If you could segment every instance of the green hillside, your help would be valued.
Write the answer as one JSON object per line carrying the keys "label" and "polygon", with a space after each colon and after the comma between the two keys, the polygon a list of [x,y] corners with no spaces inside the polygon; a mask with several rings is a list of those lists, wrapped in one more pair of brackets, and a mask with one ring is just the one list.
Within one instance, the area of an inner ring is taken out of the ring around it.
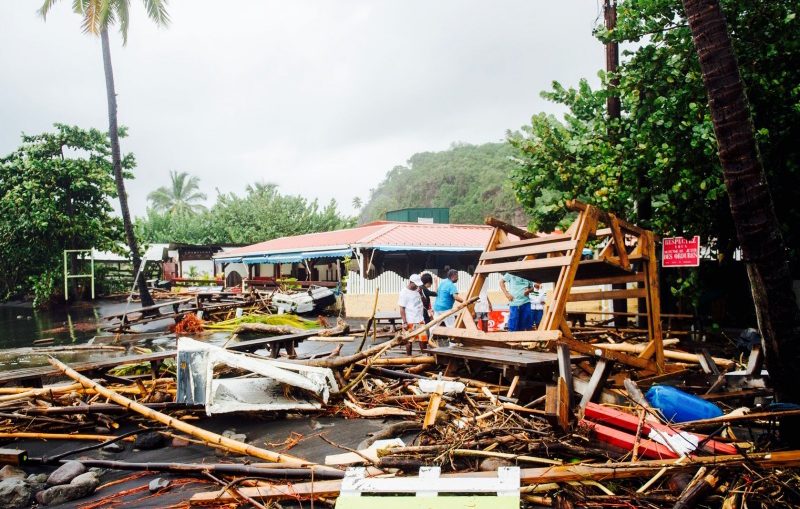
{"label": "green hillside", "polygon": [[526,224],[527,220],[511,189],[508,176],[515,164],[510,158],[514,153],[514,149],[506,143],[487,143],[482,145],[454,144],[446,151],[416,153],[409,159],[406,166],[395,166],[378,186],[370,191],[370,196],[363,208],[359,219],[361,223],[383,218],[386,211],[411,207],[450,207],[450,223],[482,224],[485,217],[490,215],[516,224]]}

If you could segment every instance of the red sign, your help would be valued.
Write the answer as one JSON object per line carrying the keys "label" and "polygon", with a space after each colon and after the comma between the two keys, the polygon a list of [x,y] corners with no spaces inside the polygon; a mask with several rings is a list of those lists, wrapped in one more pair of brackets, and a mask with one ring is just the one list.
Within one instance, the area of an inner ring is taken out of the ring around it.
{"label": "red sign", "polygon": [[666,238],[663,239],[662,255],[662,267],[692,267],[699,266],[700,254],[700,241],[699,236],[695,236],[691,239],[687,239],[682,237]]}

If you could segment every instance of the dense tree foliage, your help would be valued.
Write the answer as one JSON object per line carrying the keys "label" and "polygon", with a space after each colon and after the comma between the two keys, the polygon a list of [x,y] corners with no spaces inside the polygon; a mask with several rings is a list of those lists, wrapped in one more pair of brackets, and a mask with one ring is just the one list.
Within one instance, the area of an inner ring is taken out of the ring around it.
{"label": "dense tree foliage", "polygon": [[363,207],[360,217],[361,223],[382,218],[387,211],[412,207],[449,207],[451,223],[482,224],[488,215],[516,223],[524,223],[526,219],[514,196],[507,177],[515,166],[510,157],[515,153],[507,143],[488,143],[483,145],[455,144],[448,151],[416,153],[409,159],[406,166],[397,166],[388,172],[385,178],[375,189],[371,190],[369,200]]}
{"label": "dense tree foliage", "polygon": [[201,203],[208,197],[203,193],[199,191],[199,177],[190,175],[186,172],[170,171],[170,185],[160,187],[148,194],[148,199],[155,211],[171,215],[192,214],[205,211],[205,206]]}
{"label": "dense tree foliage", "polygon": [[[545,114],[534,115],[531,125],[509,135],[510,143],[519,150],[519,168],[513,172],[513,185],[520,200],[530,212],[534,226],[549,230],[565,219],[562,206],[565,199],[577,198],[621,213],[664,234],[702,235],[703,243],[714,248],[725,258],[729,258],[736,242],[701,73],[680,0],[626,0],[618,4],[618,27],[611,32],[599,28],[596,35],[602,40],[614,39],[622,43],[635,43],[635,49],[626,53],[618,73],[619,87],[611,90],[604,74],[602,88],[593,91],[584,80],[575,89],[556,84],[543,96],[569,108],[562,121]],[[751,104],[760,148],[787,243],[797,261],[799,208],[795,202],[800,181],[800,47],[800,21],[796,16],[800,1],[776,2],[765,0],[722,0],[723,6]],[[623,115],[619,121],[607,119],[604,100],[610,92],[621,96]],[[637,199],[652,203],[652,216],[635,210]]]}
{"label": "dense tree foliage", "polygon": [[[122,228],[121,221],[115,217],[108,199],[117,196],[110,158],[110,141],[104,132],[56,124],[56,132],[22,137],[23,144],[14,152],[0,160],[0,296],[5,298],[34,289],[42,305],[57,288],[63,268],[62,253],[64,249],[118,249]],[[122,160],[123,168],[130,171],[135,165],[133,155],[126,155]]]}
{"label": "dense tree foliage", "polygon": [[282,195],[273,184],[257,183],[248,185],[244,197],[233,194],[219,194],[213,207],[195,214],[171,214],[149,209],[146,217],[137,219],[137,228],[142,239],[147,242],[176,242],[200,244],[251,244],[284,236],[331,230],[352,226],[355,220],[339,214],[335,200],[322,207],[316,200],[310,201],[300,196]]}

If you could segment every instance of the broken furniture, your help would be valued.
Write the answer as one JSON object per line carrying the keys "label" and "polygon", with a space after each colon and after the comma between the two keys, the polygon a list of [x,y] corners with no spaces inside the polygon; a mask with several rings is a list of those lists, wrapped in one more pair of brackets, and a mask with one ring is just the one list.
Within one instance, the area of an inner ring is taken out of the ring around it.
{"label": "broken furniture", "polygon": [[[367,509],[379,505],[386,509],[470,508],[475,509],[516,509],[520,507],[520,467],[502,467],[497,470],[497,477],[440,477],[440,467],[424,467],[420,468],[418,477],[408,477],[386,478],[366,477],[366,468],[361,467],[348,469],[341,483],[341,490],[335,506],[338,509]],[[383,494],[414,494],[412,495],[387,497]],[[442,496],[443,493],[458,494]]]}
{"label": "broken furniture", "polygon": [[[284,362],[226,350],[222,348],[188,338],[178,338],[177,373],[177,402],[192,405],[204,405],[208,415],[239,411],[306,409],[319,409],[338,388],[331,369]],[[249,371],[252,375],[234,378],[214,378],[214,369],[217,365]],[[306,398],[294,398],[287,394],[286,386],[302,389]]]}

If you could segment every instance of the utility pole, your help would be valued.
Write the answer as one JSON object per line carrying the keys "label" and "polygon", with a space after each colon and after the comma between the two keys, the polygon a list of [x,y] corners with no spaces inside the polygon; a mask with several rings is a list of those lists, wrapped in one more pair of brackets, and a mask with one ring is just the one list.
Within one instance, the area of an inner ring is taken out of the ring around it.
{"label": "utility pole", "polygon": [[[612,90],[617,88],[619,84],[619,79],[613,75],[617,72],[619,64],[619,47],[617,41],[610,41],[605,44],[606,68],[606,72],[612,76],[608,83],[608,88]],[[609,32],[615,28],[617,15],[616,8],[616,0],[604,0],[604,17],[605,27]],[[613,94],[609,94],[607,98],[607,113],[609,120],[619,119],[621,116],[621,104],[619,95]],[[628,313],[627,300],[613,300],[613,311],[616,313]],[[625,327],[629,324],[626,315],[614,315],[614,325]],[[628,286],[624,283],[611,285],[614,290],[624,290]],[[618,135],[617,130],[609,130],[608,136],[614,140]]]}

